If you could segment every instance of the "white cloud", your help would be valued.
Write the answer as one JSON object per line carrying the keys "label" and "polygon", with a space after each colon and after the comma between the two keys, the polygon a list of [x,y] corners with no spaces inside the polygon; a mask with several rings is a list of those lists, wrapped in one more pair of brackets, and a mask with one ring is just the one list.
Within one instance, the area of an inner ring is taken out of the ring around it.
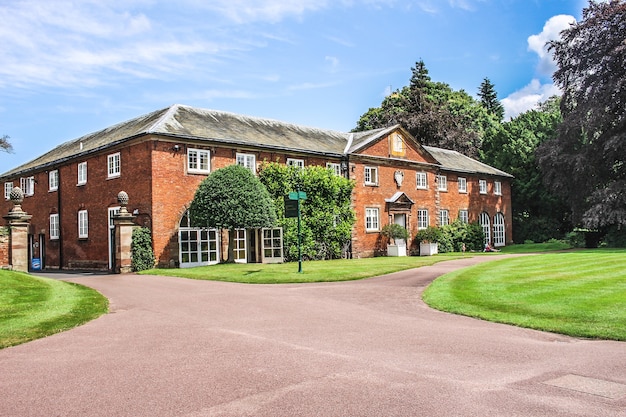
{"label": "white cloud", "polygon": [[528,39],[528,49],[533,52],[537,53],[539,59],[539,63],[537,69],[540,74],[546,76],[551,76],[556,69],[556,65],[553,58],[553,54],[548,49],[548,42],[559,39],[560,33],[576,21],[574,17],[569,15],[558,15],[550,18],[545,24],[541,33],[535,35],[531,35]]}
{"label": "white cloud", "polygon": [[561,91],[555,85],[550,83],[546,84],[542,84],[538,79],[533,79],[528,85],[501,100],[502,103],[505,109],[505,120],[509,119],[534,108],[540,103],[555,95],[560,95]]}
{"label": "white cloud", "polygon": [[511,94],[501,101],[505,109],[505,119],[509,119],[534,108],[540,103],[554,95],[560,95],[561,91],[551,82],[542,83],[541,79],[551,78],[557,67],[554,61],[552,53],[547,49],[547,43],[554,40],[558,40],[562,31],[568,28],[571,24],[575,22],[575,17],[568,15],[558,15],[550,18],[545,24],[541,33],[529,36],[528,39],[528,50],[536,53],[539,59],[536,68],[536,72],[539,77],[533,79],[530,83],[521,89]]}

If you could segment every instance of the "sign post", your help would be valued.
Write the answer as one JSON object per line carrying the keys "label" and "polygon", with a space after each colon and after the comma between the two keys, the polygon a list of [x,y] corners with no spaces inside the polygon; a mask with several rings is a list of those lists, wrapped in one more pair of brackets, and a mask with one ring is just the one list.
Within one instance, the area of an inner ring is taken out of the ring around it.
{"label": "sign post", "polygon": [[298,272],[302,274],[302,264],[301,241],[301,218],[300,201],[307,199],[306,192],[297,190],[296,192],[291,192],[286,196],[285,201],[285,217],[297,217],[297,221],[298,249],[298,255],[299,263]]}

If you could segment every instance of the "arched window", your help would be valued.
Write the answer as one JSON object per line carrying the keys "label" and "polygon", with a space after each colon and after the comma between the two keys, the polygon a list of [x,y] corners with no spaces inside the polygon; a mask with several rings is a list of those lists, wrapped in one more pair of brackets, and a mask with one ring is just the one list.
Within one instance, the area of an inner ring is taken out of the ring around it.
{"label": "arched window", "polygon": [[480,223],[482,227],[485,237],[485,241],[484,243],[486,244],[491,242],[491,230],[490,217],[488,213],[484,212],[483,211],[480,215]]}
{"label": "arched window", "polygon": [[505,245],[505,222],[504,215],[498,211],[494,217],[494,246],[496,247]]}
{"label": "arched window", "polygon": [[179,260],[181,268],[205,265],[215,264],[219,262],[219,234],[217,229],[211,229],[192,226],[191,219],[187,210],[182,217],[179,226]]}

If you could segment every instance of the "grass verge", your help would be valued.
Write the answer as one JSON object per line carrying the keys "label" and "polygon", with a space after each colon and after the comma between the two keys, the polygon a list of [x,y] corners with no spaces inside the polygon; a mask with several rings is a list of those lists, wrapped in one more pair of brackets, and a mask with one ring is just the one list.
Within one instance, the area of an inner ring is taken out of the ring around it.
{"label": "grass verge", "polygon": [[444,275],[433,282],[423,294],[424,301],[433,308],[445,311],[488,320],[579,337],[608,339],[626,341],[626,250],[604,250],[596,249],[514,258],[485,263]]}
{"label": "grass verge", "polygon": [[540,243],[522,244],[516,244],[503,247],[501,250],[502,253],[514,254],[521,253],[544,252],[557,251],[571,249],[571,245],[567,243],[560,241],[553,241],[551,242]]}
{"label": "grass verge", "polygon": [[108,308],[108,300],[95,290],[76,284],[42,278],[23,273],[3,270],[0,273],[0,348],[8,347],[70,329],[93,319],[107,312]]}
{"label": "grass verge", "polygon": [[298,263],[270,264],[222,264],[200,267],[180,269],[153,269],[141,272],[141,274],[171,276],[194,279],[260,284],[326,282],[356,280],[399,271],[433,264],[437,262],[460,258],[461,254],[446,254],[424,257],[411,256],[405,257],[382,257],[358,259],[322,261],[311,261],[303,262],[302,273],[298,273]]}

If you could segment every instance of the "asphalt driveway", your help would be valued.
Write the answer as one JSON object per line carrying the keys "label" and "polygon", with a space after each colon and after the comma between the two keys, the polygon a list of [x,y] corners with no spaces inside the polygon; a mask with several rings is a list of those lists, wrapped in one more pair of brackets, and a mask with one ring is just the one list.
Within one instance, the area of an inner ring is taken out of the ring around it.
{"label": "asphalt driveway", "polygon": [[135,275],[72,275],[62,278],[94,287],[110,299],[110,313],[78,328],[26,344],[0,350],[0,416],[464,416],[626,416],[626,343],[578,339],[456,316],[429,309],[419,298],[424,287],[435,277],[454,268],[485,260],[485,257],[459,260],[371,279],[340,283],[285,285],[250,285]]}

